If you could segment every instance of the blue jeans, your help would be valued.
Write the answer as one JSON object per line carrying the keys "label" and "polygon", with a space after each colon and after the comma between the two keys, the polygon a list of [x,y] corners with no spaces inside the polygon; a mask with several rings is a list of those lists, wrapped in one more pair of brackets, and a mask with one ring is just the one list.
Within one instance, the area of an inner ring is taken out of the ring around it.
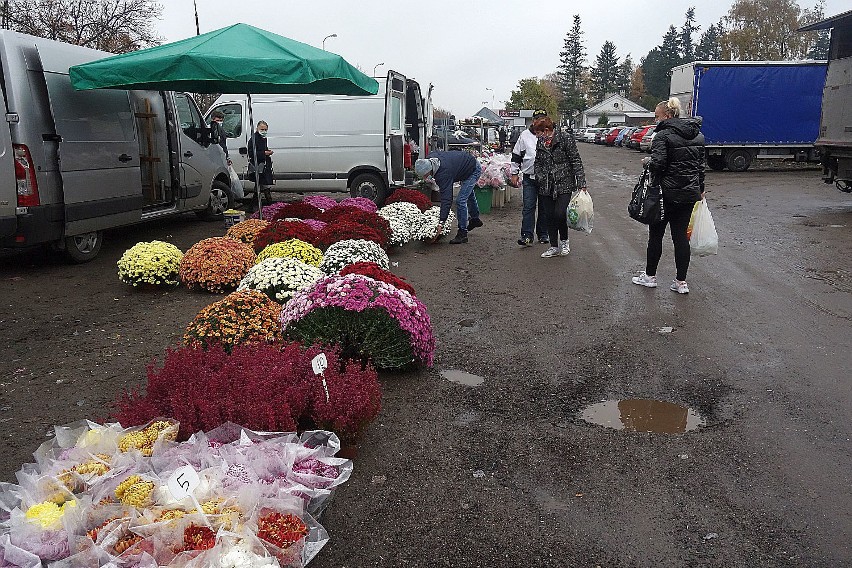
{"label": "blue jeans", "polygon": [[481,174],[481,165],[477,163],[473,174],[461,182],[460,190],[456,199],[456,212],[458,219],[458,227],[460,231],[467,231],[468,223],[468,219],[479,219],[480,213],[474,190],[476,184]]}
{"label": "blue jeans", "polygon": [[[523,174],[522,186],[523,190],[523,204],[521,234],[521,238],[529,237],[530,239],[534,238],[533,230],[535,225],[535,232],[540,239],[547,238],[548,232],[546,222],[547,216],[545,212],[543,215],[542,204],[538,197],[538,183],[527,174]],[[538,216],[536,216],[536,206],[538,203]]]}

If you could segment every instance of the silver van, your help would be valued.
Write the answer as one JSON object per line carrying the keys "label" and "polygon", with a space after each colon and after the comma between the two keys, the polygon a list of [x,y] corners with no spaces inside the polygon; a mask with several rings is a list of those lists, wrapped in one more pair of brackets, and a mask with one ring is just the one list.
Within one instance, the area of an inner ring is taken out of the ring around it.
{"label": "silver van", "polygon": [[[411,182],[410,166],[418,151],[425,155],[431,135],[432,116],[431,89],[423,96],[419,83],[391,70],[383,82],[380,78],[378,94],[368,96],[318,95],[252,95],[252,114],[255,125],[262,120],[269,124],[268,145],[274,152],[272,159],[276,191],[347,191],[353,196],[367,197],[380,204],[394,187]],[[248,165],[247,148],[251,135],[245,95],[221,95],[210,108],[207,116],[216,109],[224,114],[223,126],[228,136],[227,144],[234,168],[245,181]],[[254,189],[254,183],[246,180],[243,187],[250,191]]]}
{"label": "silver van", "polygon": [[9,31],[0,31],[0,62],[2,66],[0,99],[5,115],[5,126],[0,126],[0,247],[26,247],[45,243],[66,252],[71,261],[84,262],[93,259],[101,249],[103,230],[194,210],[201,217],[216,219],[232,204],[227,166],[221,146],[209,142],[209,129],[190,94],[173,92],[108,90],[75,91],[68,76],[70,66],[107,57],[108,53]]}

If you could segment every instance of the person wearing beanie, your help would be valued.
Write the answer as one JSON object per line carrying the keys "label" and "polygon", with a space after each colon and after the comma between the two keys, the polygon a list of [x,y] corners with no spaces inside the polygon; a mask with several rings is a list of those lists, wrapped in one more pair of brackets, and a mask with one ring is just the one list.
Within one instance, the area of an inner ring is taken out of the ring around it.
{"label": "person wearing beanie", "polygon": [[453,200],[453,187],[455,182],[460,182],[461,186],[456,201],[456,212],[458,219],[458,232],[449,244],[459,244],[468,242],[468,232],[484,225],[480,219],[480,213],[474,190],[475,185],[481,174],[481,165],[471,154],[461,151],[436,151],[429,153],[430,158],[416,160],[414,169],[416,175],[427,181],[433,180],[439,189],[441,198],[441,207],[436,236],[440,235],[448,218]]}
{"label": "person wearing beanie", "polygon": [[550,242],[548,233],[547,218],[543,202],[538,197],[539,187],[535,177],[534,166],[538,138],[532,129],[537,121],[548,116],[544,109],[534,110],[533,117],[533,122],[530,127],[522,132],[512,148],[511,165],[511,186],[516,187],[522,187],[523,204],[520,237],[517,242],[521,246],[532,246],[534,235],[538,237],[539,243],[545,244]]}

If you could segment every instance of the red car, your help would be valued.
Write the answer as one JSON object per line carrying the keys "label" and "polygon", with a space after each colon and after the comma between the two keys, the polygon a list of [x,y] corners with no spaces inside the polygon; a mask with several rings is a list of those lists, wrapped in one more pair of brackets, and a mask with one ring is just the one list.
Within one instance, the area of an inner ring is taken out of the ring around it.
{"label": "red car", "polygon": [[649,125],[638,129],[631,135],[628,147],[636,149],[640,149],[640,143],[645,134],[653,129],[656,125]]}
{"label": "red car", "polygon": [[619,126],[611,129],[608,132],[605,139],[605,144],[608,146],[614,146],[615,140],[622,129],[627,128],[623,126]]}

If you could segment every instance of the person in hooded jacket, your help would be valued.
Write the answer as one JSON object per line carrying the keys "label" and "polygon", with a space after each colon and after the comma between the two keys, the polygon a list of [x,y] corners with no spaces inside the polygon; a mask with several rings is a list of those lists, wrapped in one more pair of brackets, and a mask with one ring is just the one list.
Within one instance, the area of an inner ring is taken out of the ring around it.
{"label": "person in hooded jacket", "polygon": [[681,107],[678,99],[673,97],[660,103],[655,107],[655,116],[658,122],[652,144],[650,156],[643,159],[643,164],[649,168],[652,183],[660,184],[662,190],[665,215],[664,221],[649,225],[649,236],[647,248],[646,269],[638,276],[631,278],[634,284],[653,288],[657,286],[656,274],[662,251],[662,246],[666,225],[669,225],[675,253],[676,277],[669,289],[681,294],[687,294],[689,290],[686,280],[690,257],[690,248],[687,229],[695,203],[704,197],[705,183],[705,142],[700,130],[701,118],[680,118]]}

